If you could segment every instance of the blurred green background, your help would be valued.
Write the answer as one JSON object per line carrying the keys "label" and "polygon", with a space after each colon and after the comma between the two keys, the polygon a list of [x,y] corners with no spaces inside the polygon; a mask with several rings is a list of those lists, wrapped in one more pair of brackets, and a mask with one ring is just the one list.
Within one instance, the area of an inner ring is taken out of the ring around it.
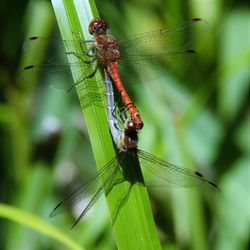
{"label": "blurred green background", "polygon": [[[143,84],[128,85],[129,90],[144,118],[145,126],[141,132],[139,148],[156,155],[170,162],[183,167],[199,169],[215,180],[222,190],[220,194],[202,193],[181,189],[154,189],[150,191],[153,212],[163,249],[197,249],[234,250],[249,249],[250,217],[249,107],[248,102],[250,71],[250,13],[248,1],[186,0],[170,1],[151,0],[105,1],[98,0],[96,4],[101,17],[109,21],[112,34],[119,39],[139,33],[165,27],[193,17],[201,17],[209,22],[211,28],[197,43],[199,55],[184,76],[172,75],[165,71],[162,78]],[[117,249],[104,198],[99,201],[76,228],[72,231],[70,227],[75,219],[73,210],[52,219],[48,218],[50,212],[63,197],[77,186],[87,180],[95,173],[96,169],[88,136],[77,97],[74,93],[49,87],[48,81],[50,74],[46,73],[32,85],[21,85],[16,73],[26,61],[22,46],[24,39],[31,35],[56,36],[57,26],[50,1],[2,1],[0,5],[1,16],[0,77],[1,88],[0,101],[1,174],[0,179],[0,249],[70,249],[69,245],[77,249],[77,245],[85,249]],[[134,82],[128,74],[127,82]]]}

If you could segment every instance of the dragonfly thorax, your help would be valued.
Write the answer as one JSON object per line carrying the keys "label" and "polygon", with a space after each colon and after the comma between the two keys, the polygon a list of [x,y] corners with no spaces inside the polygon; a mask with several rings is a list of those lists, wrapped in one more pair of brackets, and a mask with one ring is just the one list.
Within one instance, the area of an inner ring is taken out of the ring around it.
{"label": "dragonfly thorax", "polygon": [[95,47],[96,53],[98,57],[102,64],[114,63],[118,61],[120,58],[120,54],[118,50],[119,44],[111,35],[107,34],[102,34],[95,37]]}

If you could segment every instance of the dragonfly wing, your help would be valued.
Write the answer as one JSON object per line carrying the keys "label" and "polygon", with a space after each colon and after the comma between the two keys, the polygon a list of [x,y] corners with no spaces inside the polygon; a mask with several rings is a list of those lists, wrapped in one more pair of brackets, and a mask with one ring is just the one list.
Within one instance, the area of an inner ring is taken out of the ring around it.
{"label": "dragonfly wing", "polygon": [[208,28],[208,23],[204,20],[200,18],[195,18],[169,27],[165,29],[145,33],[137,35],[121,43],[119,49],[121,56],[118,65],[121,64],[121,73],[131,71],[135,73],[135,76],[139,76],[140,80],[146,81],[159,78],[163,74],[162,66],[167,67],[169,71],[179,75],[183,75],[194,59],[196,54],[193,49],[195,40],[204,33]]}
{"label": "dragonfly wing", "polygon": [[[84,55],[84,50],[83,50],[86,46],[86,44],[80,40],[79,41],[61,40],[51,39],[44,37],[34,36],[27,39],[24,43],[24,50],[30,55],[31,63],[23,68],[18,74],[18,78],[25,84],[29,84],[33,85],[41,75],[46,77],[49,76],[49,80],[51,81],[51,85],[57,88],[68,89],[73,85],[73,80],[71,72],[73,68],[75,73],[79,72],[79,79],[75,80],[75,84],[76,84],[82,81],[87,77],[91,75],[95,72],[96,66],[95,64],[91,65],[89,64],[90,60],[89,56]],[[80,47],[79,51],[83,51],[80,53],[76,53],[76,46]],[[69,53],[72,60],[69,64],[68,57]],[[47,49],[47,53],[41,50]],[[42,56],[44,53],[48,56]],[[85,70],[83,70],[83,66],[85,66]],[[42,60],[41,58],[46,58]]]}
{"label": "dragonfly wing", "polygon": [[71,72],[71,68],[73,68],[75,73],[80,76],[75,82],[75,85],[83,81],[94,73],[95,69],[92,67],[85,70],[82,69],[82,64],[77,62],[76,63],[58,64],[53,63],[45,64],[33,64],[26,66],[18,72],[17,76],[20,81],[27,86],[31,85],[32,87],[37,81],[37,80],[41,78],[49,82],[51,86],[61,89],[69,89],[74,83],[73,77]]}
{"label": "dragonfly wing", "polygon": [[[212,182],[206,179],[201,173],[194,170],[181,168],[162,160],[154,155],[148,153],[141,150],[138,150],[139,159],[143,167],[143,173],[145,172],[144,176],[146,185],[152,187],[162,186],[177,187],[197,187],[204,191],[219,191],[218,186]],[[156,177],[158,179],[153,179]]]}
{"label": "dragonfly wing", "polygon": [[68,210],[70,206],[74,206],[80,202],[86,199],[90,198],[90,200],[83,208],[82,212],[73,226],[75,226],[80,220],[89,210],[95,203],[103,193],[105,189],[109,193],[115,183],[115,176],[120,172],[120,167],[118,163],[121,154],[119,154],[116,156],[98,172],[94,176],[88,183],[81,186],[77,189],[69,196],[64,200],[57,205],[53,210],[49,216],[52,217],[57,215]]}
{"label": "dragonfly wing", "polygon": [[160,54],[164,51],[169,53],[174,52],[181,51],[192,48],[194,40],[200,36],[207,31],[209,26],[207,22],[200,18],[195,18],[175,25],[171,26],[167,28],[150,32],[139,34],[128,39],[120,43],[120,51],[122,55],[138,55],[147,53],[156,54]]}
{"label": "dragonfly wing", "polygon": [[[152,54],[146,55],[132,56],[132,55],[121,58],[118,65],[119,71],[121,74],[121,76],[127,74],[128,71],[132,71],[141,81],[148,81],[160,78],[165,70],[163,67],[166,66],[169,72],[175,73],[183,75],[195,59],[197,54],[194,50],[186,50],[184,51],[158,54],[154,55]],[[131,66],[131,68],[127,68]]]}
{"label": "dragonfly wing", "polygon": [[[52,39],[47,37],[37,36],[32,36],[25,40],[23,47],[24,51],[30,55],[33,59],[44,63],[54,63],[59,64],[63,62],[67,62],[66,53],[76,52],[76,48],[78,45],[81,51],[82,49],[82,54],[78,55],[82,55],[86,49],[86,44],[80,40],[78,41],[72,40],[68,40]],[[40,54],[45,52],[40,50],[47,50],[48,54],[48,57],[44,59],[46,60],[41,60],[41,58],[45,58]]]}
{"label": "dragonfly wing", "polygon": [[23,69],[19,71],[17,76],[21,83],[27,86],[34,86],[38,79],[45,77],[45,81],[47,76],[51,77],[51,86],[64,89],[69,88],[69,82],[73,83],[73,78],[70,69],[69,65],[49,64],[42,64],[44,65],[37,64],[34,64],[26,66]]}

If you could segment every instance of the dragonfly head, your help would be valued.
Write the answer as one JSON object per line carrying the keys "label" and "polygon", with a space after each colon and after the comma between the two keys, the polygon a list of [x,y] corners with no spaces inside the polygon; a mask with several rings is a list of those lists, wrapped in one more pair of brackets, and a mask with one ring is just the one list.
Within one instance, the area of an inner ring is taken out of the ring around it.
{"label": "dragonfly head", "polygon": [[127,119],[124,124],[124,128],[123,130],[118,137],[114,139],[117,146],[121,153],[122,152],[126,152],[130,150],[137,149],[138,141],[138,135],[137,131],[134,126],[132,121],[131,117]]}
{"label": "dragonfly head", "polygon": [[127,123],[127,127],[131,129],[141,130],[143,127],[143,121],[142,121],[140,113],[136,113],[132,115],[131,116],[131,117]]}
{"label": "dragonfly head", "polygon": [[132,119],[130,117],[125,123],[123,136],[122,137],[122,146],[123,150],[121,151],[127,151],[132,149],[136,149],[137,148],[138,140],[138,135],[137,131],[134,126],[132,126],[131,122],[134,123],[130,120]]}
{"label": "dragonfly head", "polygon": [[89,28],[88,29],[90,34],[95,36],[103,34],[105,34],[107,30],[109,27],[108,22],[102,19],[97,18],[97,19],[92,20],[89,25]]}

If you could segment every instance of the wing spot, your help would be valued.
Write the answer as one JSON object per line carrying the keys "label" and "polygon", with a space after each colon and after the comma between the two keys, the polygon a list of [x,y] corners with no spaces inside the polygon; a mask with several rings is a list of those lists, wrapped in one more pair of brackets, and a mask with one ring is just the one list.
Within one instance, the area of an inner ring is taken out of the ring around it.
{"label": "wing spot", "polygon": [[33,36],[28,39],[30,40],[35,40],[39,37],[35,36]]}
{"label": "wing spot", "polygon": [[192,53],[196,53],[196,51],[194,50],[188,50],[185,52]]}
{"label": "wing spot", "polygon": [[33,66],[35,65],[30,65],[25,67],[24,66],[24,70],[30,69],[35,67]]}
{"label": "wing spot", "polygon": [[200,173],[196,171],[195,170],[195,174],[200,177],[202,177],[204,176]]}
{"label": "wing spot", "polygon": [[210,181],[208,181],[208,183],[217,188],[219,187],[214,183]]}
{"label": "wing spot", "polygon": [[193,22],[197,22],[203,20],[200,18],[193,18],[192,20]]}

